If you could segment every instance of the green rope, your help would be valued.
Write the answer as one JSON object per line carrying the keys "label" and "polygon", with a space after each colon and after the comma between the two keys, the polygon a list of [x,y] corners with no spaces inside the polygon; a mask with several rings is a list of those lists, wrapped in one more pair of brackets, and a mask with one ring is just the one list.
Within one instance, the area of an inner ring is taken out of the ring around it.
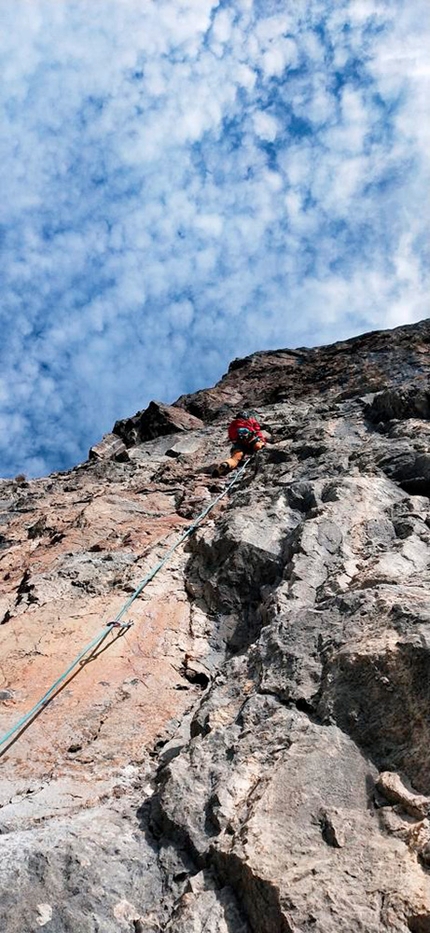
{"label": "green rope", "polygon": [[161,560],[150,570],[118,613],[114,620],[103,627],[75,658],[68,667],[56,680],[37,703],[10,728],[0,739],[0,748],[21,731],[25,725],[37,715],[49,701],[58,688],[68,677],[81,661],[101,643],[120,621],[141,592],[165,565],[177,549],[193,532],[215,506],[229,491],[246,468],[248,460],[240,468],[236,470],[233,478],[224,489],[197,517],[192,524],[182,534],[173,546],[169,549]]}

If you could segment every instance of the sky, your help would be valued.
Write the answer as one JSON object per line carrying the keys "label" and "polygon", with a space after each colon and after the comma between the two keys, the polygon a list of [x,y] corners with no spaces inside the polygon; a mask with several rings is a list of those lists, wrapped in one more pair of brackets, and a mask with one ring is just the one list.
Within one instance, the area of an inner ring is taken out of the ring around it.
{"label": "sky", "polygon": [[219,379],[232,359],[262,349],[327,343],[363,332],[418,321],[428,316],[430,25],[426,0],[216,0],[0,0],[0,476],[41,475],[85,461],[89,447],[120,418],[129,416],[155,398],[167,402]]}

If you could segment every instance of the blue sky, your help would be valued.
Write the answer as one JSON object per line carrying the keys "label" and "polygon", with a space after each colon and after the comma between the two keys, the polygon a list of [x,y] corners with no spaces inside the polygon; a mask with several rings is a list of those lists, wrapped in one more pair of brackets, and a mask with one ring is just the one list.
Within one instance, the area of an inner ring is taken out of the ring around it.
{"label": "blue sky", "polygon": [[220,0],[4,0],[0,5],[1,124],[0,129],[0,273],[1,279],[0,476],[37,475],[74,465],[116,420],[145,406],[152,397],[167,401],[218,380],[232,358],[265,348],[319,344],[373,329],[417,321],[427,316],[430,122],[428,118],[430,34],[427,2],[391,0]]}

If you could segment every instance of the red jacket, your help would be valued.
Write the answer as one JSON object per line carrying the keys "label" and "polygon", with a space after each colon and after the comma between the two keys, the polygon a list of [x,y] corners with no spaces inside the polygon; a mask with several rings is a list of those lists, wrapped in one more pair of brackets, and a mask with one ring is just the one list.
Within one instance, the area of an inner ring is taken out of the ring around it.
{"label": "red jacket", "polygon": [[237,418],[232,421],[228,429],[228,438],[234,443],[238,442],[238,440],[242,440],[238,434],[239,429],[244,429],[249,431],[253,437],[248,440],[257,438],[265,443],[265,439],[260,426],[256,419],[252,417],[247,419]]}

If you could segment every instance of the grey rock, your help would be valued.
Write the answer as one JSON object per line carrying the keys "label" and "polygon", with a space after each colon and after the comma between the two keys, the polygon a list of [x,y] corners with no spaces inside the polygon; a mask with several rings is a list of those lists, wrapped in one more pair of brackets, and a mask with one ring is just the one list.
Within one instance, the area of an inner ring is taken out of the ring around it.
{"label": "grey rock", "polygon": [[120,459],[124,460],[127,456],[127,450],[126,446],[120,438],[114,434],[106,434],[99,443],[94,445],[90,448],[89,455],[90,460]]}
{"label": "grey rock", "polygon": [[[430,706],[430,484],[428,392],[430,322],[388,334],[378,333],[317,350],[276,351],[236,361],[220,385],[167,406],[157,404],[118,424],[118,438],[128,449],[129,463],[93,462],[67,475],[1,487],[10,545],[2,554],[1,636],[5,654],[2,717],[7,728],[11,707],[20,706],[28,681],[52,662],[50,643],[68,639],[67,626],[57,627],[67,609],[71,632],[82,601],[96,613],[118,603],[171,546],[195,514],[224,489],[227,481],[212,482],[208,468],[229,450],[225,434],[230,414],[248,398],[273,432],[274,445],[252,460],[245,473],[134,605],[142,636],[130,646],[126,638],[116,643],[107,670],[87,665],[86,696],[78,714],[77,679],[4,756],[0,792],[0,927],[7,933],[70,933],[312,933],[420,933],[430,930],[429,710]],[[126,745],[125,778],[116,759]],[[88,542],[97,520],[101,528],[94,545]],[[155,677],[159,668],[166,672],[167,689]],[[67,520],[60,518],[66,499],[72,512]],[[132,728],[140,730],[131,755]],[[133,689],[145,681],[135,703]]]}
{"label": "grey rock", "polygon": [[202,445],[202,440],[197,437],[182,437],[166,450],[166,456],[177,457],[181,455],[189,456],[197,452]]}
{"label": "grey rock", "polygon": [[0,872],[2,880],[2,896],[0,908],[0,927],[7,933],[25,930],[34,933],[40,928],[57,933],[64,933],[72,929],[90,933],[97,929],[112,933],[122,929],[133,930],[132,919],[147,911],[151,904],[155,907],[161,895],[161,879],[150,848],[133,830],[132,824],[117,814],[100,810],[93,814],[84,812],[70,821],[52,820],[48,826],[33,830],[31,835],[17,831],[0,837]]}
{"label": "grey rock", "polygon": [[393,419],[402,419],[409,418],[430,419],[430,393],[421,387],[412,387],[406,390],[396,389],[388,389],[375,395],[365,410],[367,417],[375,423],[389,421]]}
{"label": "grey rock", "polygon": [[161,435],[167,435],[181,431],[195,430],[203,427],[203,422],[198,418],[179,408],[152,401],[146,409],[137,413],[131,418],[116,422],[113,429],[113,434],[121,438],[127,447],[133,446],[140,443],[157,437]]}
{"label": "grey rock", "polygon": [[5,701],[9,700],[13,698],[13,691],[4,689],[3,689],[1,690],[0,691],[0,699],[1,701]]}
{"label": "grey rock", "polygon": [[411,816],[419,819],[429,816],[430,812],[430,798],[423,795],[418,795],[411,789],[405,786],[399,775],[391,772],[382,772],[378,777],[376,784],[377,790],[391,803],[397,804],[403,807]]}

